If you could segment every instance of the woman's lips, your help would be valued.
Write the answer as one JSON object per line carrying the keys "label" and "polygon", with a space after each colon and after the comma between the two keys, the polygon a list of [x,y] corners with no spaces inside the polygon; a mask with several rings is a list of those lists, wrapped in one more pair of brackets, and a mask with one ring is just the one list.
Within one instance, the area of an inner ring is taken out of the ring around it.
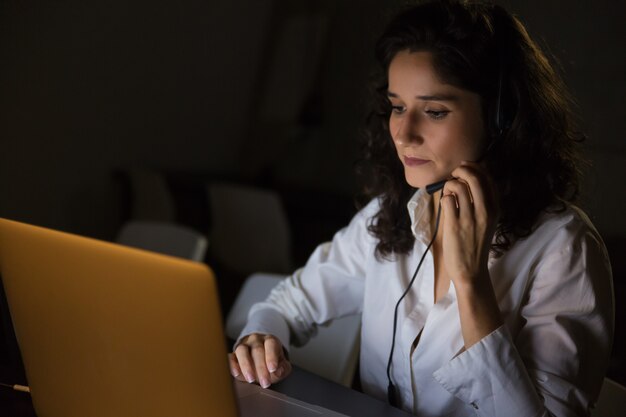
{"label": "woman's lips", "polygon": [[423,159],[404,156],[404,162],[406,166],[419,166],[427,163],[431,161],[429,160],[425,160]]}

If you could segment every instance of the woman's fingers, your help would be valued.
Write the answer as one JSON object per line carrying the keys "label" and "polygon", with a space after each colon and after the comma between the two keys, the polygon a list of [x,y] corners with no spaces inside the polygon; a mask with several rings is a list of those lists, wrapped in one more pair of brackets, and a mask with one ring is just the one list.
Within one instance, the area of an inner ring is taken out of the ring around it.
{"label": "woman's fingers", "polygon": [[445,194],[441,197],[440,203],[442,207],[443,211],[445,217],[450,217],[458,219],[459,213],[459,206],[456,195],[452,192],[448,191],[449,192],[444,191]]}
{"label": "woman's fingers", "polygon": [[489,177],[482,167],[474,163],[463,163],[450,174],[454,177],[445,183],[441,201],[443,213],[442,226],[444,232],[443,237],[443,248],[446,271],[457,284],[470,281],[482,276],[487,264],[490,244],[497,220],[496,200]]}
{"label": "woman's fingers", "polygon": [[229,353],[228,356],[229,366],[232,376],[239,380],[243,381],[244,379],[242,372],[236,357],[234,353]]}
{"label": "woman's fingers", "polygon": [[264,345],[266,353],[265,358],[268,371],[272,373],[276,371],[281,360],[283,355],[281,343],[274,337],[269,337],[265,339]]}
{"label": "woman's fingers", "polygon": [[452,175],[464,181],[467,185],[472,195],[476,209],[482,212],[493,214],[496,208],[495,189],[490,178],[481,166],[473,162],[463,162],[458,168],[453,171]]}
{"label": "woman's fingers", "polygon": [[267,366],[270,376],[271,383],[277,382],[288,376],[291,371],[291,365],[285,355],[285,352],[282,345],[278,339],[274,337],[269,337],[265,340],[266,360]]}
{"label": "woman's fingers", "polygon": [[450,206],[450,209],[452,209],[452,201],[454,204],[454,210],[449,210],[446,213],[454,213],[457,217],[462,216],[473,216],[474,208],[474,201],[470,187],[462,178],[454,178],[447,182],[444,187],[444,200],[445,204]]}
{"label": "woman's fingers", "polygon": [[287,376],[291,371],[291,365],[285,356],[282,345],[276,337],[270,335],[252,334],[243,339],[236,348],[234,353],[229,355],[229,360],[231,372],[235,378],[242,381],[253,382],[257,381],[262,387],[266,388]]}
{"label": "woman's fingers", "polygon": [[255,341],[251,347],[251,353],[255,368],[257,382],[264,388],[269,387],[270,383],[269,372],[267,368],[266,361],[266,354],[264,344],[262,341]]}
{"label": "woman's fingers", "polygon": [[241,375],[246,382],[253,383],[256,379],[256,375],[255,368],[253,360],[251,356],[250,347],[244,342],[240,343],[235,350],[235,355],[241,371]]}

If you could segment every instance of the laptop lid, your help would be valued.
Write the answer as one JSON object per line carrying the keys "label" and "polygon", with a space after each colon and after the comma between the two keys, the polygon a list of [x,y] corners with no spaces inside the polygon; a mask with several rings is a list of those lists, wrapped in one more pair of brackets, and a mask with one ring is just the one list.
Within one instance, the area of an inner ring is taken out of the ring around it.
{"label": "laptop lid", "polygon": [[226,358],[226,351],[214,275],[205,265],[16,222],[0,219],[0,269],[17,338],[23,357],[34,406],[38,415],[52,417],[169,416],[237,416],[237,408]]}

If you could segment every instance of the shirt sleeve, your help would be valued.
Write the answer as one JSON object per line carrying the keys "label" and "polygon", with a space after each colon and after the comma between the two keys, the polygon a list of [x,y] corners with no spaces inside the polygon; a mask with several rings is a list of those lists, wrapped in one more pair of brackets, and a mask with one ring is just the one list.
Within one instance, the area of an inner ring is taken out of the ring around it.
{"label": "shirt sleeve", "polygon": [[334,319],[361,312],[362,308],[366,262],[375,247],[374,238],[369,234],[367,227],[371,218],[378,210],[378,201],[374,200],[354,216],[347,227],[336,233],[332,240],[317,247],[304,267],[278,284],[264,302],[253,305],[248,316],[248,321],[235,345],[245,336],[252,333],[263,333],[277,336],[286,349],[292,343],[297,346],[303,345],[316,333],[318,325],[322,325]]}
{"label": "shirt sleeve", "polygon": [[613,303],[611,271],[604,246],[595,232],[588,228],[573,228],[568,225],[554,233],[532,269],[528,290],[520,310],[523,326],[514,338],[505,324],[456,357],[432,375],[449,392],[476,409],[478,416],[556,416],[563,417],[588,415],[590,409],[598,395],[608,363],[613,332]]}

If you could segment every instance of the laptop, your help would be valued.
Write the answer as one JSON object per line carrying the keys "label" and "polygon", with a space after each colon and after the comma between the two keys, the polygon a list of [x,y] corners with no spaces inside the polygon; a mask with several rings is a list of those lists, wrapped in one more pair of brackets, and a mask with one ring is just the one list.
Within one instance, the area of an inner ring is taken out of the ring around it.
{"label": "laptop", "polygon": [[0,219],[0,270],[36,413],[40,416],[55,417],[218,416],[222,417],[319,416],[341,417],[345,415],[256,386],[236,381],[231,377],[227,362],[227,351],[214,274],[203,264],[8,220]]}

